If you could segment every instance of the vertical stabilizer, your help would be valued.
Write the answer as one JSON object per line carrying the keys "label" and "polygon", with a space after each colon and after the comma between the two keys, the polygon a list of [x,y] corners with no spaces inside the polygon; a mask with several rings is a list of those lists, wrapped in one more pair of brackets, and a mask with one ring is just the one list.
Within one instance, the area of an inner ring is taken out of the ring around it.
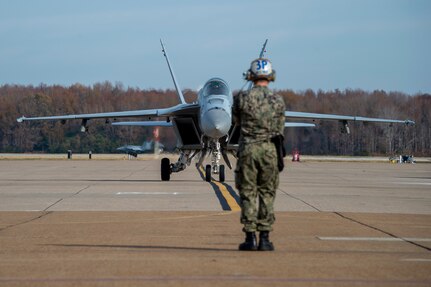
{"label": "vertical stabilizer", "polygon": [[177,94],[182,105],[186,103],[184,97],[178,84],[174,73],[170,64],[170,62],[166,51],[163,43],[161,39],[160,38],[160,42],[162,47],[162,51],[166,59],[170,72],[172,78],[174,83]]}

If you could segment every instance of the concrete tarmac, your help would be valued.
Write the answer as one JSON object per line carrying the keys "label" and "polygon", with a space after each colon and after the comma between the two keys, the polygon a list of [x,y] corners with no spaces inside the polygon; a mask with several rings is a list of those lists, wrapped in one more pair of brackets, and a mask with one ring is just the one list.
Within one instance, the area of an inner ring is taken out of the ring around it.
{"label": "concrete tarmac", "polygon": [[160,182],[160,160],[135,161],[119,160],[1,160],[0,165],[0,286],[269,286],[431,286],[431,164],[402,165],[385,163],[317,162],[288,163],[281,176],[276,202],[276,221],[271,238],[276,248],[275,252],[240,252],[236,249],[243,238],[239,221],[239,200],[234,186],[233,172],[228,170],[225,183],[203,181],[203,172],[191,166],[181,173],[173,174],[170,182]]}

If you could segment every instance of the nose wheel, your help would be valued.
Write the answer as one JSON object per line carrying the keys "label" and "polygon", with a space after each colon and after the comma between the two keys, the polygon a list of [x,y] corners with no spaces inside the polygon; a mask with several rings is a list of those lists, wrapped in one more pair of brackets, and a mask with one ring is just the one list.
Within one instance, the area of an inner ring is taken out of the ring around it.
{"label": "nose wheel", "polygon": [[210,140],[209,148],[211,152],[211,164],[206,165],[205,170],[205,179],[207,182],[211,182],[211,174],[219,174],[219,180],[220,182],[224,182],[225,178],[225,169],[224,165],[220,165],[221,151],[221,146],[219,141],[217,140],[212,140],[211,142]]}
{"label": "nose wheel", "polygon": [[224,165],[220,165],[219,170],[219,180],[220,182],[224,182],[225,180],[225,167]]}
{"label": "nose wheel", "polygon": [[205,174],[205,179],[207,182],[211,182],[211,165],[206,165]]}
{"label": "nose wheel", "polygon": [[[220,165],[218,170],[215,169],[214,172],[214,174],[219,174],[219,182],[224,182],[225,180],[225,167],[224,165]],[[205,168],[205,179],[207,182],[211,182],[211,178],[212,172],[213,171],[212,166],[208,164]]]}

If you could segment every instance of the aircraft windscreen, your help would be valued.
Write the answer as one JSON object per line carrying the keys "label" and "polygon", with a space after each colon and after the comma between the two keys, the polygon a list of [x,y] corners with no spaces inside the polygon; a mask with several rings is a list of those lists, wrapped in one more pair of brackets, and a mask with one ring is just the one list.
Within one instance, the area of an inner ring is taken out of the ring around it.
{"label": "aircraft windscreen", "polygon": [[214,95],[228,95],[229,93],[229,88],[224,83],[220,81],[215,80],[206,84],[204,88],[204,94],[205,96]]}

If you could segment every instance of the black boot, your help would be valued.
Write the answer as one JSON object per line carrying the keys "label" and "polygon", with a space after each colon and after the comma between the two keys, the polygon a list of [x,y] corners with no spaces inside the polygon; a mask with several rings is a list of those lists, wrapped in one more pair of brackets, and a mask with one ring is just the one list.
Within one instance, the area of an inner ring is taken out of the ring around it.
{"label": "black boot", "polygon": [[273,243],[269,241],[269,231],[261,231],[260,233],[260,237],[258,249],[260,251],[273,251],[274,249]]}
{"label": "black boot", "polygon": [[255,232],[246,232],[246,235],[245,242],[241,243],[239,246],[239,250],[244,251],[253,251],[257,250],[257,243],[256,236]]}

